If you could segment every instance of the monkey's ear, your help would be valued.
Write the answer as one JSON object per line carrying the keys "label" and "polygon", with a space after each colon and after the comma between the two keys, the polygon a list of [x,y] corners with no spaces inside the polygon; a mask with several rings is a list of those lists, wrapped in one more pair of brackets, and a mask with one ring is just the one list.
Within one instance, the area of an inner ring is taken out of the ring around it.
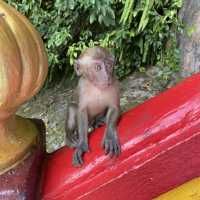
{"label": "monkey's ear", "polygon": [[112,55],[111,59],[113,67],[115,67],[116,69],[117,62],[116,58],[113,56]]}
{"label": "monkey's ear", "polygon": [[115,56],[111,54],[109,58],[109,59],[112,63],[113,66],[115,66],[117,62],[116,63],[116,59]]}
{"label": "monkey's ear", "polygon": [[117,61],[115,57],[113,57],[113,66],[115,66],[116,68],[117,62]]}
{"label": "monkey's ear", "polygon": [[80,76],[81,76],[80,64],[79,60],[75,60],[74,64],[74,68],[76,72],[77,75]]}

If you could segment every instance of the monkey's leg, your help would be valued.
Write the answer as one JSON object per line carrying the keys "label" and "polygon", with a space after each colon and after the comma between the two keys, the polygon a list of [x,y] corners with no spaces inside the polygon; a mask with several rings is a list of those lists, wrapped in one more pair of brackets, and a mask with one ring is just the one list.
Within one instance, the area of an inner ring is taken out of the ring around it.
{"label": "monkey's leg", "polygon": [[83,154],[88,151],[88,114],[86,109],[85,109],[81,111],[78,111],[77,115],[78,117],[78,130],[79,142],[74,153],[73,158],[73,165],[75,166],[79,166],[83,164]]}
{"label": "monkey's leg", "polygon": [[119,140],[117,132],[117,128],[116,128],[119,115],[119,110],[115,108],[109,108],[107,113],[106,118],[107,128],[106,126],[105,134],[103,140],[102,145],[104,149],[106,154],[110,154],[110,156],[116,155],[117,157],[120,154],[121,150],[120,143],[119,145]]}
{"label": "monkey's leg", "polygon": [[70,103],[67,108],[67,113],[65,125],[65,144],[70,147],[75,147],[78,145],[78,141],[77,124],[77,112],[78,108],[77,104],[73,103]]}

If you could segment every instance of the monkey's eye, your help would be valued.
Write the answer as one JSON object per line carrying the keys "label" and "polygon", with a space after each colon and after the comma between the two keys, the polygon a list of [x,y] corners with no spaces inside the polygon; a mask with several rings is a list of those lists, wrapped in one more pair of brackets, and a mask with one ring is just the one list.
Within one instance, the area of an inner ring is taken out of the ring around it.
{"label": "monkey's eye", "polygon": [[96,71],[100,71],[101,69],[102,68],[100,64],[97,64],[95,67]]}

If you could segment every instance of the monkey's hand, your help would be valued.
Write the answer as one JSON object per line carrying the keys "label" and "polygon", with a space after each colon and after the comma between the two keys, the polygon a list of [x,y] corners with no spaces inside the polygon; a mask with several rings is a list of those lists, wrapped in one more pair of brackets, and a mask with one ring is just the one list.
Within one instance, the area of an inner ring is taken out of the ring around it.
{"label": "monkey's hand", "polygon": [[76,149],[73,156],[73,160],[72,163],[73,161],[73,166],[77,167],[82,165],[83,163],[83,157],[84,153],[88,151],[88,144],[87,144],[83,142],[84,143],[80,143]]}
{"label": "monkey's hand", "polygon": [[119,139],[118,138],[116,129],[114,128],[109,127],[106,131],[104,138],[103,137],[102,145],[105,151],[105,154],[109,154],[112,158],[113,154],[114,156],[118,156],[121,152],[121,148],[119,143]]}

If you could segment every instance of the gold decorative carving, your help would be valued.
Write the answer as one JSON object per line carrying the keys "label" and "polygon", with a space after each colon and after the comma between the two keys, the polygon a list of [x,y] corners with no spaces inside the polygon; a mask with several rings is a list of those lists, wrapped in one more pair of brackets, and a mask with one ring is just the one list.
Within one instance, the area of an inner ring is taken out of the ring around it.
{"label": "gold decorative carving", "polygon": [[26,18],[13,8],[1,0],[0,1],[0,173],[2,173],[24,158],[27,153],[30,152],[32,147],[36,144],[38,131],[34,124],[30,120],[14,115],[18,107],[36,94],[43,84],[47,74],[48,66],[47,58],[42,41],[38,33]]}

